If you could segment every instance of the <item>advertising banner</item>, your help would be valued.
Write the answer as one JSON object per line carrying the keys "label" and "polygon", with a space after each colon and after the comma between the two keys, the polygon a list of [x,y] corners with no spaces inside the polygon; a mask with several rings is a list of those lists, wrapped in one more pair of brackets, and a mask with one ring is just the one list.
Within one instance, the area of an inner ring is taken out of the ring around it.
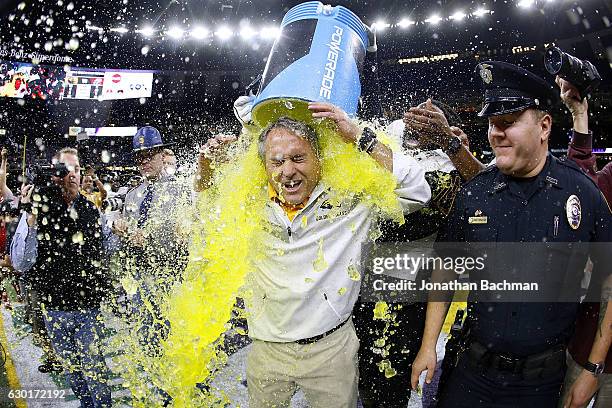
{"label": "advertising banner", "polygon": [[0,60],[0,97],[8,97],[13,98],[95,100],[101,101],[110,100],[147,98],[152,96],[153,71],[107,70],[48,66]]}
{"label": "advertising banner", "polygon": [[26,63],[6,61],[0,60],[0,97],[44,99],[50,98],[57,99],[61,97],[62,89],[64,84],[65,74],[64,69],[60,67],[34,65]]}
{"label": "advertising banner", "polygon": [[62,99],[101,99],[104,79],[104,72],[92,71],[71,71],[66,72],[65,84],[62,95]]}
{"label": "advertising banner", "polygon": [[147,72],[113,71],[106,71],[104,74],[104,83],[102,91],[102,100],[141,98],[146,98],[151,97],[153,78],[153,72]]}

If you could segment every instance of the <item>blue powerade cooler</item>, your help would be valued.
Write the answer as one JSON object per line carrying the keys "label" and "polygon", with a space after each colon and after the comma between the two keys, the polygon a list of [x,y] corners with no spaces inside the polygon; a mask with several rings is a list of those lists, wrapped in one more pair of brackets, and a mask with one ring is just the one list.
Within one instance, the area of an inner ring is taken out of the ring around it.
{"label": "blue powerade cooler", "polygon": [[342,6],[333,7],[317,1],[309,1],[296,6],[288,11],[281,23],[281,33],[274,43],[265,68],[259,90],[253,105],[252,116],[256,124],[263,127],[280,117],[285,116],[310,123],[313,119],[307,108],[308,102],[315,101],[329,102],[340,107],[352,117],[356,114],[361,91],[360,74],[368,45],[368,38],[366,27],[354,13]]}

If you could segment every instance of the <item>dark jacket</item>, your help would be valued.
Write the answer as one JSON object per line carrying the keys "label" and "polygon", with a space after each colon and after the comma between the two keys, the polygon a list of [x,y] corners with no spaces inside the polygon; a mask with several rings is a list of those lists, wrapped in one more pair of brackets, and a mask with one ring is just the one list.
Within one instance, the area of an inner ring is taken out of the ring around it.
{"label": "dark jacket", "polygon": [[[576,301],[563,300],[559,302],[540,301],[524,302],[472,302],[474,292],[470,293],[470,312],[473,338],[497,352],[510,353],[520,357],[544,351],[558,344],[565,344],[572,334],[576,317],[582,274],[588,254],[595,264],[591,286],[596,287],[605,277],[608,272],[603,246],[611,241],[610,210],[596,185],[570,160],[562,161],[549,154],[546,164],[541,172],[534,178],[520,180],[504,175],[494,166],[487,168],[464,186],[458,195],[448,220],[439,233],[437,238],[440,243],[457,242],[479,243],[488,242],[500,243],[496,247],[506,249],[495,253],[503,259],[488,259],[486,269],[469,278],[481,279],[484,272],[494,272],[496,279],[516,277],[519,282],[538,282],[549,292],[573,294]],[[572,197],[578,197],[581,217],[577,225],[571,226],[567,208]],[[586,243],[600,243],[593,254],[583,251],[588,245],[566,245],[579,242]],[[529,243],[519,247],[510,243]],[[497,267],[507,260],[506,268]]]}
{"label": "dark jacket", "polygon": [[69,207],[58,191],[52,190],[43,195],[49,200],[38,203],[38,253],[36,262],[30,274],[30,282],[41,296],[46,307],[53,310],[77,310],[97,308],[104,295],[110,286],[107,273],[102,264],[102,238],[100,214],[97,208],[80,193]]}

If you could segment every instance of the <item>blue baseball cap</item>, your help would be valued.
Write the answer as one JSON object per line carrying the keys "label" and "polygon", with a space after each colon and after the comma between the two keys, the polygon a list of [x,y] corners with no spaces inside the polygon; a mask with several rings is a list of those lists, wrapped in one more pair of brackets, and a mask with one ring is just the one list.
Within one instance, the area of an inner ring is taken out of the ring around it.
{"label": "blue baseball cap", "polygon": [[144,126],[139,129],[136,133],[133,138],[133,152],[139,152],[151,149],[158,148],[163,148],[174,145],[174,143],[168,143],[164,144],[162,140],[161,134],[155,127],[149,126]]}

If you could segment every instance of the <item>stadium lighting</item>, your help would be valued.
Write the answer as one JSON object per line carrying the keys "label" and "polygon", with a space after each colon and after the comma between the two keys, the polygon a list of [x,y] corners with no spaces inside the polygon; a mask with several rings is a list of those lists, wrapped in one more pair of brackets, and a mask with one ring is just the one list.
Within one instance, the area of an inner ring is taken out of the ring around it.
{"label": "stadium lighting", "polygon": [[439,15],[435,14],[433,15],[432,15],[424,21],[428,23],[429,23],[433,25],[437,25],[442,19]]}
{"label": "stadium lighting", "polygon": [[378,20],[372,25],[372,29],[376,30],[377,31],[382,31],[391,26],[384,20]]}
{"label": "stadium lighting", "polygon": [[222,26],[221,25],[215,33],[215,34],[220,40],[224,41],[229,39],[233,36],[233,32],[226,26]]}
{"label": "stadium lighting", "polygon": [[89,30],[101,32],[105,31],[103,29],[103,28],[93,25],[88,25],[87,28]]}
{"label": "stadium lighting", "polygon": [[200,40],[205,38],[208,36],[209,32],[205,27],[201,26],[196,26],[191,32],[191,36],[196,39],[200,39]]}
{"label": "stadium lighting", "polygon": [[109,29],[112,32],[116,32],[122,34],[127,33],[129,30],[127,28],[123,27],[117,27]]}
{"label": "stadium lighting", "polygon": [[529,8],[534,5],[534,0],[521,0],[518,2],[518,6],[525,9]]}
{"label": "stadium lighting", "polygon": [[241,38],[245,39],[246,40],[251,38],[255,36],[256,34],[255,30],[251,27],[248,25],[246,25],[241,28],[240,33]]}
{"label": "stadium lighting", "polygon": [[398,22],[398,26],[401,28],[405,28],[403,29],[410,27],[410,26],[415,24],[415,22],[414,21],[407,18],[403,18]]}
{"label": "stadium lighting", "polygon": [[182,37],[184,33],[184,31],[180,28],[175,26],[171,28],[165,33],[169,36],[173,38],[178,39]]}
{"label": "stadium lighting", "polygon": [[154,30],[153,28],[149,26],[146,26],[143,28],[135,31],[147,37],[149,37],[153,36],[155,31]]}
{"label": "stadium lighting", "polygon": [[458,21],[462,21],[466,16],[466,14],[461,11],[457,11],[449,17],[451,20]]}
{"label": "stadium lighting", "polygon": [[280,33],[280,29],[278,27],[274,26],[268,26],[270,27],[265,27],[261,30],[260,35],[262,38],[267,39],[274,39],[278,37]]}
{"label": "stadium lighting", "polygon": [[473,15],[477,17],[481,17],[485,15],[486,14],[490,13],[490,11],[483,7],[479,7],[474,11]]}

